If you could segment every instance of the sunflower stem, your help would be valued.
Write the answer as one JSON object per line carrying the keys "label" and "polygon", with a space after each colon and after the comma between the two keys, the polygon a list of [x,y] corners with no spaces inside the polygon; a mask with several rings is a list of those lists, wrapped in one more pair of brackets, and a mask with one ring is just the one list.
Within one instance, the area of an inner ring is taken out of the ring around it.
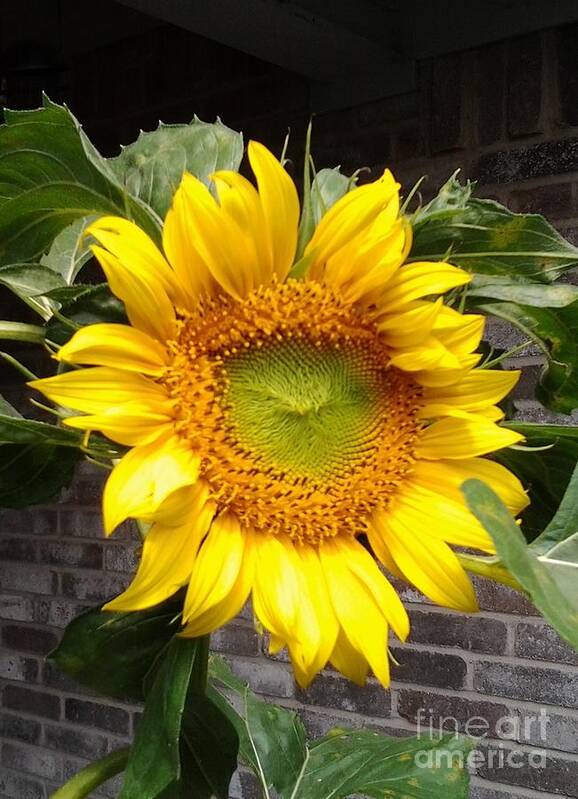
{"label": "sunflower stem", "polygon": [[191,688],[198,693],[206,693],[208,682],[208,666],[210,643],[210,635],[206,635],[198,638],[196,662],[195,667],[191,679]]}
{"label": "sunflower stem", "polygon": [[127,764],[130,752],[130,747],[124,747],[90,764],[75,775],[67,782],[51,795],[50,799],[83,799],[107,780],[124,770]]}
{"label": "sunflower stem", "polygon": [[10,354],[5,352],[0,352],[0,358],[1,358],[13,367],[19,372],[28,380],[34,380],[38,379],[36,375],[28,369],[25,365],[20,362]]}
{"label": "sunflower stem", "polygon": [[517,345],[509,350],[504,352],[495,358],[486,361],[481,364],[480,368],[488,368],[496,365],[532,344],[532,339],[528,339],[521,343],[522,344]]}

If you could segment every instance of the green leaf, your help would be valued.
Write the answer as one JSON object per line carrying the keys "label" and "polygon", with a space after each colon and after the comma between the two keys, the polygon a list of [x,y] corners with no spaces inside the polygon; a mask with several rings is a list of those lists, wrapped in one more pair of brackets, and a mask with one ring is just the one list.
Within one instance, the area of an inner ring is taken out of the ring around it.
{"label": "green leaf", "polygon": [[[290,273],[291,278],[300,279],[309,267],[310,257],[303,257],[303,253],[313,234],[315,229],[323,215],[342,197],[356,185],[356,175],[348,177],[341,173],[339,167],[331,169],[327,168],[319,171],[312,180],[308,162],[307,161],[304,176],[304,192],[301,217],[299,227],[299,237],[297,251],[297,259]],[[306,160],[309,157],[306,151]]]}
{"label": "green leaf", "polygon": [[79,285],[65,287],[51,291],[47,296],[51,301],[55,301],[61,304],[59,318],[52,318],[47,325],[46,332],[46,339],[60,345],[64,344],[72,336],[76,329],[88,325],[102,322],[121,323],[128,323],[123,303],[114,296],[106,283],[93,286]]}
{"label": "green leaf", "polygon": [[54,500],[62,489],[70,484],[80,457],[80,452],[77,448],[57,447],[50,443],[28,444],[0,444],[0,507],[21,508]]}
{"label": "green leaf", "polygon": [[56,665],[83,685],[107,696],[142,701],[144,697],[143,682],[156,659],[179,629],[178,619],[182,606],[182,602],[172,599],[148,610],[125,613],[114,613],[96,608],[81,614],[67,626],[60,644],[49,656]]}
{"label": "green leaf", "polygon": [[182,772],[180,780],[184,798],[193,796],[197,799],[216,797],[220,799],[228,799],[231,778],[237,768],[237,761],[239,742],[235,728],[227,716],[205,695],[195,692],[189,692],[183,714],[181,737],[181,762]]}
{"label": "green leaf", "polygon": [[576,589],[576,579],[578,575],[578,534],[576,508],[578,501],[578,467],[570,482],[567,493],[561,508],[561,516],[555,518],[542,537],[537,540],[535,545],[528,546],[523,536],[508,510],[494,492],[479,480],[467,480],[463,485],[462,489],[471,510],[492,537],[501,560],[527,592],[534,604],[546,619],[574,648],[578,650],[578,593]]}
{"label": "green leaf", "polygon": [[128,196],[105,159],[101,158],[82,131],[78,122],[67,109],[44,98],[43,108],[31,111],[5,111],[5,124],[0,127],[0,148],[2,155],[0,166],[0,265],[40,259],[60,232],[77,220],[95,214],[111,214],[127,216],[158,240],[159,228],[152,212],[140,201]]}
{"label": "green leaf", "polygon": [[3,397],[0,394],[0,413],[2,416],[6,416],[19,419],[23,418],[21,414]]}
{"label": "green leaf", "polygon": [[238,171],[243,154],[243,135],[225,126],[218,120],[214,123],[203,122],[196,117],[190,124],[160,125],[155,131],[141,134],[136,142],[123,148],[120,156],[108,162],[119,179],[130,193],[152,207],[161,217],[165,216],[185,170],[209,185],[212,173],[221,170]]}
{"label": "green leaf", "polygon": [[180,741],[182,717],[197,653],[197,640],[174,637],[169,644],[147,695],[144,712],[138,727],[125,773],[125,778],[119,799],[156,799],[175,781],[180,778],[181,770],[179,745]]}
{"label": "green leaf", "polygon": [[318,225],[322,217],[333,205],[353,188],[355,187],[356,177],[348,177],[342,174],[339,167],[331,169],[325,168],[317,172],[312,182],[311,191],[311,195],[312,213],[315,226]]}
{"label": "green leaf", "polygon": [[69,285],[73,283],[81,268],[92,256],[88,239],[84,234],[87,227],[92,221],[92,217],[77,220],[60,232],[53,241],[48,253],[41,258],[41,263],[61,276],[64,284]]}
{"label": "green leaf", "polygon": [[170,643],[151,679],[146,698],[144,713],[139,725],[125,774],[125,779],[119,799],[156,799],[172,797],[197,797],[201,799],[228,799],[230,778],[236,768],[237,740],[235,732],[227,719],[200,690],[197,671],[203,672],[206,665],[206,639],[190,639],[175,637]]}
{"label": "green leaf", "polygon": [[553,411],[570,414],[578,405],[578,300],[564,307],[554,309],[518,305],[512,302],[500,303],[489,303],[480,305],[480,310],[509,322],[537,342],[547,354],[548,365],[541,375],[536,391],[536,398],[544,405]]}
{"label": "green leaf", "polygon": [[369,730],[336,730],[320,740],[312,743],[301,774],[290,799],[344,799],[354,793],[377,799],[465,799],[469,794],[469,779],[464,765],[474,742],[458,736],[448,735],[440,739],[428,737],[390,738]]}
{"label": "green leaf", "polygon": [[82,433],[73,429],[15,416],[11,414],[6,415],[0,415],[0,444],[47,444],[78,448],[82,440]]}
{"label": "green leaf", "polygon": [[49,268],[40,264],[28,264],[24,263],[0,267],[0,284],[7,287],[46,321],[52,314],[52,308],[50,302],[41,296],[52,290],[64,285],[63,278]]}
{"label": "green leaf", "polygon": [[[258,699],[243,681],[234,676],[222,658],[214,656],[208,662],[212,685],[222,686],[240,706],[238,713],[213,686],[210,691],[211,698],[231,719],[239,735],[241,757],[261,781],[266,797],[273,787],[281,799],[341,799],[352,794],[391,799],[444,799],[448,794],[454,799],[466,799],[468,788],[467,772],[463,768],[463,762],[472,746],[471,742],[455,736],[447,736],[439,740],[412,738],[390,738],[370,730],[359,731],[335,730],[319,741],[306,742],[303,724],[295,713]],[[433,767],[424,767],[431,760]],[[436,751],[439,762],[436,768]]]}
{"label": "green leaf", "polygon": [[516,282],[515,275],[505,276],[496,276],[476,275],[468,286],[467,293],[467,306],[477,308],[484,305],[488,300],[495,299],[536,307],[559,308],[567,306],[578,299],[578,286],[563,284],[547,285],[537,282]]}
{"label": "green leaf", "polygon": [[82,440],[82,434],[74,430],[23,418],[4,400],[0,401],[0,431],[0,507],[19,508],[52,500],[71,480],[77,463],[81,456],[79,446]]}
{"label": "green leaf", "polygon": [[0,320],[0,340],[5,340],[20,341],[32,343],[44,343],[44,328],[36,325],[18,322]]}
{"label": "green leaf", "polygon": [[260,700],[252,693],[247,684],[235,677],[225,662],[220,657],[212,656],[209,662],[209,671],[212,685],[221,685],[241,701],[241,709],[239,714],[214,688],[209,690],[209,697],[228,717],[236,728],[239,738],[240,756],[253,770],[267,791],[272,787],[283,797],[288,797],[300,774],[306,755],[305,730],[299,717],[293,712]]}
{"label": "green leaf", "polygon": [[513,283],[524,279],[550,283],[569,269],[578,265],[578,249],[565,240],[543,217],[536,215],[515,214],[495,201],[468,199],[465,195],[452,206],[447,204],[431,205],[417,212],[412,222],[414,236],[409,261],[433,261],[446,260],[474,273],[490,275],[513,276]]}
{"label": "green leaf", "polygon": [[534,539],[548,524],[556,512],[561,502],[578,458],[578,427],[558,425],[546,425],[512,422],[508,422],[506,426],[519,432],[525,437],[524,445],[533,448],[546,448],[538,451],[530,451],[507,448],[495,453],[494,458],[503,464],[519,477],[529,493],[530,504],[521,517],[524,534],[528,540]]}
{"label": "green leaf", "polygon": [[472,196],[476,184],[467,179],[465,186],[461,184],[458,179],[459,170],[455,171],[440,189],[437,195],[428,203],[417,211],[413,218],[416,223],[422,224],[427,217],[433,214],[454,209],[465,209]]}

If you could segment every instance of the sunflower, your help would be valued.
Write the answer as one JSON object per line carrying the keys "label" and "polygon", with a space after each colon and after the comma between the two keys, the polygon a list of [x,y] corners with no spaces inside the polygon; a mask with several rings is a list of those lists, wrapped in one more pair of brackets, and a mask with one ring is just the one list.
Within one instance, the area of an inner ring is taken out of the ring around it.
{"label": "sunflower", "polygon": [[404,641],[409,633],[408,614],[384,571],[409,582],[436,603],[468,612],[477,609],[474,590],[451,545],[493,552],[492,541],[465,505],[459,487],[466,478],[479,477],[491,486],[515,515],[527,504],[521,484],[506,468],[482,456],[520,441],[520,435],[497,424],[503,415],[496,406],[518,380],[518,372],[476,369],[484,319],[445,305],[443,294],[469,283],[469,274],[445,262],[406,262],[411,245],[411,226],[400,213],[399,186],[387,169],[377,181],[351,190],[323,215],[296,268],[299,204],[295,186],[283,167],[263,145],[251,141],[247,151],[257,186],[236,172],[220,171],[213,176],[213,192],[189,173],[184,175],[164,223],[161,251],[143,231],[126,219],[104,216],[90,226],[95,252],[114,294],[124,302],[130,324],[93,324],[78,331],[56,356],[63,363],[92,366],[30,383],[57,404],[83,413],[64,420],[72,427],[99,432],[129,448],[113,469],[104,489],[104,522],[107,535],[130,516],[151,523],[136,576],[127,590],[104,607],[119,612],[153,607],[186,585],[182,635],[202,637],[235,617],[251,595],[255,618],[269,634],[272,654],[287,646],[298,683],[305,687],[328,662],[352,680],[363,684],[370,669],[385,687],[389,682],[388,629]]}

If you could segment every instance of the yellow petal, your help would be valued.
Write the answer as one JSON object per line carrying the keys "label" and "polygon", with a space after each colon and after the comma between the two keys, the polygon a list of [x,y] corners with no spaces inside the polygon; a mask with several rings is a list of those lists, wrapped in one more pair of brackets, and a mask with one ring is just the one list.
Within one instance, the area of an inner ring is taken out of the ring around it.
{"label": "yellow petal", "polygon": [[172,492],[184,486],[194,484],[199,476],[200,459],[188,445],[175,438],[171,438],[161,444],[157,442],[144,446],[136,447],[128,452],[114,468],[105,485],[103,500],[105,531],[107,535],[129,517],[148,520]]}
{"label": "yellow petal", "polygon": [[381,307],[381,311],[389,313],[427,295],[442,294],[453,288],[466,284],[471,281],[471,275],[456,267],[443,262],[416,262],[401,267],[396,273],[388,286],[387,294],[384,298]]}
{"label": "yellow petal", "polygon": [[27,385],[41,392],[56,404],[88,413],[99,414],[129,402],[139,402],[148,406],[151,412],[165,412],[168,397],[164,388],[146,377],[136,374],[103,366],[77,370],[52,377],[33,381]]}
{"label": "yellow petal", "polygon": [[152,240],[134,223],[120,217],[106,216],[98,219],[88,227],[86,233],[91,235],[113,256],[119,261],[127,272],[138,277],[146,283],[159,283],[171,298],[175,300],[179,300],[179,287],[174,273]]}
{"label": "yellow petal", "polygon": [[281,279],[286,276],[293,263],[296,248],[299,217],[299,201],[294,183],[278,160],[261,143],[250,141],[248,147],[248,155],[251,166],[257,180],[260,201],[263,210],[275,274]]}
{"label": "yellow petal", "polygon": [[405,580],[405,576],[401,571],[393,558],[385,540],[371,519],[367,527],[367,536],[372,550],[377,558],[392,575],[400,579]]}
{"label": "yellow petal", "polygon": [[59,360],[74,363],[106,366],[156,376],[163,372],[169,361],[168,352],[159,342],[142,332],[127,325],[102,323],[87,326],[77,331],[69,341],[61,348],[56,357]]}
{"label": "yellow petal", "polygon": [[374,222],[330,255],[325,262],[313,261],[308,272],[309,278],[319,280],[337,289],[348,303],[360,302],[366,306],[379,305],[379,301],[390,279],[403,262],[403,255],[406,227],[403,220],[392,217],[385,226],[381,223],[384,216],[390,216],[389,210],[393,207],[391,202],[387,209],[379,213]]}
{"label": "yellow petal", "polygon": [[226,512],[215,519],[208,535],[200,549],[192,573],[183,609],[183,620],[186,624],[183,635],[197,637],[208,633],[227,622],[239,612],[248,598],[253,580],[254,562],[254,534],[250,531],[242,530],[238,521],[233,514]]}
{"label": "yellow petal", "polygon": [[169,402],[164,412],[158,410],[152,411],[147,405],[140,402],[131,402],[119,407],[109,408],[99,414],[73,417],[69,417],[64,420],[65,425],[78,429],[92,431],[99,431],[112,440],[126,446],[133,446],[149,444],[162,437],[166,438],[174,430],[174,409]]}
{"label": "yellow petal", "polygon": [[429,335],[423,343],[415,347],[402,348],[394,351],[390,361],[390,365],[402,370],[412,372],[419,372],[423,370],[460,370],[460,360],[452,353],[435,337]]}
{"label": "yellow petal", "polygon": [[476,478],[488,484],[498,495],[515,516],[528,505],[529,500],[519,479],[504,466],[486,458],[470,458],[458,460],[436,461],[434,469],[431,462],[421,461],[415,463],[411,478],[426,488],[437,491],[452,499],[463,502],[464,499],[460,489],[464,481],[471,478]]}
{"label": "yellow petal", "polygon": [[422,530],[429,529],[431,536],[454,545],[482,550],[491,553],[495,552],[495,547],[490,536],[469,510],[463,497],[447,497],[441,488],[434,488],[431,483],[435,483],[436,464],[431,470],[431,478],[426,486],[414,474],[407,480],[402,492],[392,507],[395,513],[403,515],[404,522],[413,530]]}
{"label": "yellow petal", "polygon": [[424,370],[413,372],[412,377],[416,382],[425,387],[437,388],[452,385],[463,379],[471,369],[477,365],[483,356],[477,352],[471,355],[461,356],[456,356],[460,366],[455,369],[444,369]]}
{"label": "yellow petal", "polygon": [[301,687],[306,688],[319,671],[326,665],[335,646],[339,630],[339,626],[331,602],[324,574],[321,565],[317,549],[306,544],[295,549],[300,560],[300,569],[303,585],[303,595],[307,597],[308,602],[301,604],[301,614],[305,616],[303,623],[305,630],[304,640],[290,646],[291,659]]}
{"label": "yellow petal", "polygon": [[275,272],[272,247],[260,196],[255,187],[244,177],[238,173],[227,171],[216,172],[212,177],[217,189],[219,204],[222,213],[233,220],[237,226],[239,231],[244,231],[246,235],[246,248],[247,256],[254,262],[248,265],[254,275],[257,284],[269,285]]}
{"label": "yellow petal", "polygon": [[104,606],[105,610],[124,612],[142,610],[161,603],[188,582],[200,544],[210,525],[214,515],[214,505],[208,499],[208,490],[206,485],[198,484],[187,494],[187,520],[175,527],[157,522],[149,529],[144,542],[138,570],[131,584],[124,592]]}
{"label": "yellow petal", "polygon": [[128,270],[120,260],[102,248],[93,245],[92,250],[99,261],[106,275],[111,291],[124,302],[128,318],[133,326],[164,343],[175,336],[175,315],[173,306],[160,282],[152,276],[142,277],[139,273]]}
{"label": "yellow petal", "polygon": [[[194,225],[191,218],[192,210],[186,194],[185,181],[183,181],[173,196],[173,200],[164,222],[163,231],[163,249],[173,269],[182,289],[184,308],[193,309],[202,295],[215,295],[218,285],[196,247]],[[214,201],[207,191],[206,201],[210,206]]]}
{"label": "yellow petal", "polygon": [[340,629],[338,638],[330,659],[334,667],[351,681],[361,686],[365,684],[367,677],[369,665],[365,657],[356,650],[350,643],[342,628]]}
{"label": "yellow petal", "polygon": [[[447,405],[467,411],[481,411],[499,401],[510,392],[517,382],[520,375],[520,371],[488,370],[479,369],[471,371],[460,381],[449,386],[434,388],[426,388],[423,393],[423,400],[426,408]],[[424,410],[423,414],[427,419],[427,414]],[[430,416],[435,415],[430,412]]]}
{"label": "yellow petal", "polygon": [[273,536],[265,535],[258,542],[257,558],[258,562],[253,593],[253,605],[256,616],[266,628],[276,636],[286,641],[297,637],[296,630],[300,598],[300,583],[297,558],[292,543]]}
{"label": "yellow petal", "polygon": [[523,436],[511,430],[499,426],[489,421],[475,421],[467,419],[451,418],[446,418],[435,422],[419,434],[415,449],[417,457],[429,460],[469,458],[485,454],[510,446],[523,440]]}
{"label": "yellow petal", "polygon": [[462,314],[446,306],[443,306],[433,325],[433,333],[447,348],[457,355],[466,355],[474,351],[478,346],[482,338],[485,324],[485,316],[473,314]]}
{"label": "yellow petal", "polygon": [[398,186],[389,170],[386,170],[381,178],[374,182],[354,189],[346,194],[327,211],[320,221],[305,251],[305,255],[312,255],[312,275],[315,275],[316,266],[324,264],[330,257],[363,231],[371,226],[381,212],[390,208],[390,213],[383,217],[383,225],[391,224],[398,214],[399,206]]}
{"label": "yellow petal", "polygon": [[344,538],[340,543],[340,548],[350,570],[372,595],[377,605],[400,640],[405,640],[409,633],[409,617],[397,593],[379,569],[375,561],[364,547],[357,540]]}
{"label": "yellow petal", "polygon": [[255,246],[247,230],[240,225],[238,221],[219,206],[203,183],[191,175],[185,174],[181,183],[188,208],[187,212],[190,228],[190,239],[194,244],[195,251],[220,286],[233,297],[240,299],[258,285],[258,271],[255,266]]}
{"label": "yellow petal", "polygon": [[388,345],[395,348],[414,347],[429,337],[435,321],[441,309],[443,302],[442,297],[434,302],[418,301],[409,304],[408,309],[402,313],[394,314],[385,318],[379,322],[378,327]]}
{"label": "yellow petal", "polygon": [[335,613],[351,646],[368,661],[375,675],[385,687],[389,685],[389,665],[387,645],[388,635],[388,625],[382,608],[378,607],[373,592],[373,587],[369,588],[349,567],[349,548],[343,547],[341,540],[326,540],[320,548],[320,556]]}
{"label": "yellow petal", "polygon": [[[374,514],[374,524],[384,538],[398,566],[408,580],[420,591],[435,602],[455,609],[469,611],[477,610],[477,603],[472,585],[457,558],[446,543],[431,537],[431,519],[424,528],[415,526],[415,518],[408,519],[402,508],[397,512],[389,507],[387,511],[379,511]],[[441,518],[438,523],[444,524]]]}

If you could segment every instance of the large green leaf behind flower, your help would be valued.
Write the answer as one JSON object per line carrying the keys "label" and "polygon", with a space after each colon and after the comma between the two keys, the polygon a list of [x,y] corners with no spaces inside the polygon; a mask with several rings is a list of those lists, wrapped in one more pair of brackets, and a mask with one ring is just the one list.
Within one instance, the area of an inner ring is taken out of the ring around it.
{"label": "large green leaf behind flower", "polygon": [[568,242],[540,215],[514,213],[495,201],[472,199],[473,184],[461,186],[455,175],[441,188],[437,197],[414,214],[412,221],[414,236],[410,260],[446,260],[474,274],[473,282],[466,290],[466,307],[504,320],[541,345],[547,360],[547,367],[542,374],[536,393],[537,400],[555,412],[569,413],[578,406],[578,351],[575,338],[578,330],[578,288],[572,285],[552,284],[566,272],[578,266],[578,249]]}
{"label": "large green leaf behind flower", "polygon": [[23,418],[7,401],[0,397],[0,507],[21,508],[51,500],[71,481],[75,466],[80,458],[79,445],[82,437],[75,431],[36,421]]}
{"label": "large green leaf behind flower", "polygon": [[568,242],[540,215],[515,213],[493,200],[472,199],[472,183],[462,187],[453,175],[434,200],[415,214],[412,220],[414,237],[409,260],[446,260],[476,274],[506,276],[516,283],[521,279],[550,283],[570,268],[578,266],[578,249]]}
{"label": "large green leaf behind flower", "polygon": [[108,163],[89,142],[76,119],[67,109],[44,98],[43,108],[31,111],[5,111],[5,124],[0,127],[0,148],[2,155],[0,166],[0,264],[10,264],[38,259],[48,250],[59,233],[77,220],[93,214],[115,214],[132,218],[151,235],[158,237],[158,224],[152,212],[140,201],[127,194]]}
{"label": "large green leaf behind flower", "polygon": [[209,671],[213,685],[225,689],[235,701],[236,710],[213,686],[210,695],[236,727],[239,737],[241,758],[254,772],[262,785],[265,796],[271,796],[271,789],[281,799],[344,799],[355,793],[378,799],[447,799],[466,799],[468,792],[468,775],[463,765],[473,743],[459,736],[427,737],[390,738],[371,730],[358,731],[335,729],[319,740],[307,741],[303,724],[295,712],[272,705],[257,698],[244,682],[235,677],[222,659],[212,656]]}
{"label": "large green leaf behind flower", "polygon": [[527,592],[537,608],[563,638],[578,651],[578,593],[577,589],[578,567],[578,468],[576,468],[565,496],[555,517],[539,537],[528,546],[523,536],[508,510],[494,492],[480,480],[467,480],[462,487],[471,510],[492,537],[501,561]]}
{"label": "large green leaf behind flower", "polygon": [[243,154],[243,136],[219,122],[207,123],[196,118],[189,124],[160,124],[156,131],[142,133],[136,142],[122,148],[121,155],[109,161],[110,166],[131,195],[139,198],[156,211],[163,218],[171,204],[172,197],[178,186],[185,170],[210,186],[210,175],[219,170],[238,171]]}
{"label": "large green leaf behind flower", "polygon": [[521,422],[508,422],[507,426],[522,434],[525,439],[524,448],[505,448],[496,453],[492,456],[517,475],[528,492],[530,504],[522,514],[522,528],[527,540],[534,540],[552,520],[563,498],[578,459],[578,426],[533,424]]}

